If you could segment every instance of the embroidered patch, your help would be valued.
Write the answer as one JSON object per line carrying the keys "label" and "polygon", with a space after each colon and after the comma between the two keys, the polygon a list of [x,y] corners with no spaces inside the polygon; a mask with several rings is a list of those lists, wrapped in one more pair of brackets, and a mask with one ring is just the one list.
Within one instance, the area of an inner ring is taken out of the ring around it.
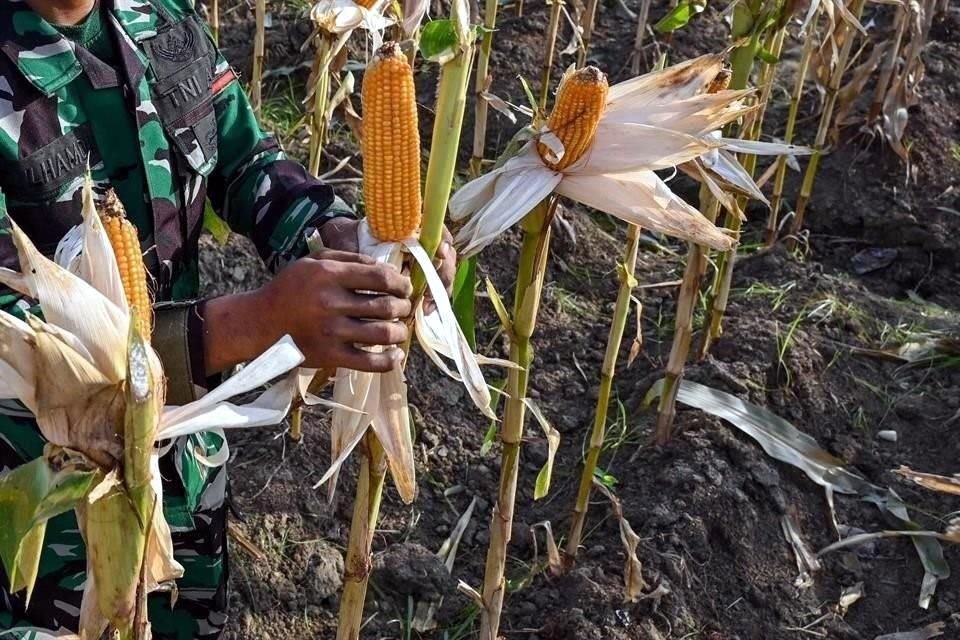
{"label": "embroidered patch", "polygon": [[157,56],[172,62],[183,62],[192,61],[195,55],[195,47],[196,35],[193,29],[173,29],[159,34],[153,47]]}

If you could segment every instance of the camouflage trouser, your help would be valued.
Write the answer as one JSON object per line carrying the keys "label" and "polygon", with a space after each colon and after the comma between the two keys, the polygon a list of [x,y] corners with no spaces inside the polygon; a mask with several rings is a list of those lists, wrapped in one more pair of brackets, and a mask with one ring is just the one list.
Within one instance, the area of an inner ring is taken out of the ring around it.
{"label": "camouflage trouser", "polygon": [[[154,638],[158,640],[214,640],[221,637],[226,621],[227,600],[226,469],[211,469],[199,463],[191,452],[206,450],[208,456],[223,444],[216,436],[201,435],[176,442],[170,453],[160,459],[164,490],[164,510],[171,527],[176,559],[186,569],[183,578],[177,582],[177,595],[173,603],[170,592],[153,594],[148,605]],[[61,629],[77,630],[85,577],[84,544],[73,512],[53,518],[48,524],[38,579],[27,609],[23,593],[11,594],[7,591],[9,581],[0,565],[0,640],[40,640]],[[33,421],[27,418],[14,418],[0,414],[0,473],[39,456],[44,442]]]}

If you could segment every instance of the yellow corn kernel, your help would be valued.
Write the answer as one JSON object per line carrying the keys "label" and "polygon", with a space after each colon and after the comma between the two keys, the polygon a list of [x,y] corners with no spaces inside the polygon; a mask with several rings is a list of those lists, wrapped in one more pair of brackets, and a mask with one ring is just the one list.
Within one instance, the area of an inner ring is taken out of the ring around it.
{"label": "yellow corn kernel", "polygon": [[412,69],[406,57],[395,43],[387,43],[378,50],[364,75],[362,86],[363,126],[362,144],[363,164],[363,190],[367,220],[373,235],[381,241],[401,241],[415,235],[421,223],[420,162],[420,147],[415,89]]}
{"label": "yellow corn kernel", "polygon": [[554,106],[547,123],[547,127],[563,144],[564,152],[562,157],[556,162],[550,160],[554,155],[546,145],[539,143],[538,150],[542,159],[551,168],[559,171],[567,168],[579,160],[588,149],[595,136],[600,118],[604,111],[607,101],[608,83],[605,75],[597,67],[590,66],[576,71],[564,80],[559,87]]}
{"label": "yellow corn kernel", "polygon": [[125,295],[133,318],[142,337],[148,341],[152,330],[152,306],[147,284],[147,276],[136,227],[127,219],[123,205],[112,190],[108,195],[101,211],[102,220],[109,240],[115,254]]}

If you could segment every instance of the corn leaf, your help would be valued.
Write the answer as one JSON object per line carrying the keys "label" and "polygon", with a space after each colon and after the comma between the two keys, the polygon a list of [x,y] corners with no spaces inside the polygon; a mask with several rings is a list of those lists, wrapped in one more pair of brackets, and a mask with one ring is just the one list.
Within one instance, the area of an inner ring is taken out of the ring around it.
{"label": "corn leaf", "polygon": [[705,7],[705,3],[699,2],[682,2],[675,7],[665,16],[654,25],[654,30],[660,33],[671,33],[686,26],[693,17],[703,11]]}
{"label": "corn leaf", "polygon": [[477,260],[475,256],[462,261],[458,266],[453,285],[452,306],[458,322],[472,350],[476,351],[475,299],[476,285],[476,266]]}
{"label": "corn leaf", "polygon": [[927,473],[918,472],[913,470],[907,466],[902,466],[894,472],[918,485],[930,490],[955,495],[960,495],[960,477],[950,477]]}
{"label": "corn leaf", "polygon": [[45,458],[38,458],[0,476],[0,536],[0,558],[10,579],[11,592],[26,588],[28,600],[38,572],[46,521],[75,507],[92,488],[98,473],[83,465],[73,464],[64,464],[59,460],[50,462]]}
{"label": "corn leaf", "polygon": [[502,298],[491,280],[487,277],[486,282],[486,289],[492,305],[504,330],[509,336],[513,337],[513,322],[509,312],[506,307]]}
{"label": "corn leaf", "polygon": [[608,487],[594,478],[593,485],[599,491],[610,501],[612,510],[618,521],[621,540],[625,551],[624,572],[625,602],[636,602],[647,597],[651,597],[655,594],[644,596],[643,591],[647,586],[642,576],[642,564],[638,558],[637,551],[640,539],[624,515],[621,501]]}
{"label": "corn leaf", "polygon": [[444,64],[455,56],[460,46],[460,41],[453,21],[449,19],[441,19],[428,22],[422,29],[419,45],[421,53],[425,59],[442,64]]}
{"label": "corn leaf", "polygon": [[560,444],[561,434],[553,427],[533,400],[525,397],[524,402],[544,431],[548,444],[547,460],[537,476],[535,483],[534,499],[539,500],[543,498],[549,493],[555,456]]}
{"label": "corn leaf", "polygon": [[204,211],[203,224],[203,229],[207,231],[211,234],[218,244],[222,245],[226,244],[232,232],[227,222],[214,211],[209,201],[207,201]]}
{"label": "corn leaf", "polygon": [[[886,515],[898,521],[905,530],[919,531],[920,527],[910,519],[906,506],[892,490],[874,484],[843,466],[843,462],[821,448],[815,439],[797,429],[787,421],[768,410],[721,391],[684,379],[680,384],[677,401],[723,419],[754,439],[772,457],[800,469],[814,482],[835,492],[858,496],[863,500],[874,504]],[[914,534],[911,538],[925,571],[918,604],[923,609],[928,608],[938,582],[950,576],[950,569],[944,557],[942,547],[937,539]],[[659,380],[648,393],[645,402],[651,402],[662,394],[663,380]]]}

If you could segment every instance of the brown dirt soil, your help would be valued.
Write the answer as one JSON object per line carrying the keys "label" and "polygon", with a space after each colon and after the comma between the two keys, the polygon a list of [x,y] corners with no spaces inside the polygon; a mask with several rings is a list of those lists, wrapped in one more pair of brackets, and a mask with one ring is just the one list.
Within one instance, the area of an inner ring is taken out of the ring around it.
{"label": "brown dirt soil", "polygon": [[[671,340],[676,280],[682,275],[684,247],[646,242],[637,264],[645,349],[632,367],[625,367],[629,330],[621,357],[603,467],[613,477],[627,518],[640,536],[644,579],[659,595],[632,604],[623,602],[623,551],[616,522],[603,498],[594,499],[579,565],[564,577],[546,572],[542,529],[535,545],[529,526],[548,519],[559,536],[568,525],[585,433],[592,421],[598,376],[616,289],[615,270],[624,237],[622,226],[572,207],[566,216],[574,233],[557,229],[536,343],[530,393],[563,436],[549,497],[533,502],[534,479],[546,457],[546,443],[535,423],[528,424],[508,572],[511,582],[502,630],[505,638],[763,640],[778,638],[863,640],[946,620],[946,638],[960,638],[960,578],[942,581],[929,611],[916,607],[923,570],[908,540],[886,540],[826,557],[812,587],[796,588],[797,565],[779,523],[790,514],[813,550],[836,541],[823,491],[798,470],[768,458],[756,444],[725,423],[696,410],[679,409],[677,438],[662,448],[646,446],[655,417],[639,400],[662,373]],[[825,158],[809,213],[809,241],[804,252],[753,251],[766,211],[752,207],[723,337],[706,361],[689,366],[688,378],[740,396],[787,419],[874,483],[895,488],[924,527],[943,530],[943,518],[960,503],[907,485],[890,471],[902,464],[946,475],[959,470],[960,365],[913,366],[865,355],[855,349],[893,346],[930,331],[960,334],[960,150],[960,21],[956,8],[938,20],[925,56],[928,71],[921,104],[911,111],[908,130],[914,173],[876,139],[871,145],[850,126],[843,145]],[[470,602],[454,590],[458,578],[479,589],[499,468],[499,447],[480,453],[486,424],[458,385],[442,376],[417,352],[408,369],[411,405],[416,424],[419,498],[406,508],[388,485],[375,544],[376,559],[364,638],[475,638],[478,616]],[[230,638],[332,638],[356,465],[348,462],[332,505],[314,485],[330,460],[325,412],[313,410],[307,417],[306,440],[299,445],[266,430],[232,436],[231,472],[241,528],[266,557],[259,560],[233,545]],[[495,93],[515,102],[523,101],[516,75],[538,79],[546,8],[528,2],[522,20],[506,10],[495,39]],[[234,237],[225,248],[207,241],[203,267],[211,293],[253,287],[266,276],[244,241]],[[627,77],[634,27],[614,2],[602,2],[591,58],[617,80]],[[306,30],[296,8],[286,5],[275,14],[269,40],[270,66],[298,66]],[[712,5],[672,42],[671,59],[681,59],[725,47],[726,29]],[[510,297],[519,239],[514,231],[482,254],[480,271]],[[226,52],[242,69],[249,52],[251,17],[245,5],[227,2],[224,37]],[[462,541],[451,580],[432,557],[474,495],[479,503]],[[890,526],[873,506],[838,497],[839,521],[869,532]],[[435,632],[406,634],[410,599],[435,600],[443,595]],[[506,347],[488,300],[478,299],[479,339],[488,355],[504,355]],[[786,57],[766,129],[769,136],[781,131],[794,64]],[[885,249],[890,265],[860,276],[855,269],[868,250]],[[863,581],[865,597],[843,614],[836,605],[843,589]],[[303,85],[303,69],[272,82],[274,97]],[[490,147],[504,144],[512,131],[500,116],[491,117]],[[428,132],[431,72],[423,68],[418,78]],[[803,142],[814,132],[814,97],[804,103]],[[331,157],[349,152],[348,136],[335,131]],[[286,143],[293,154],[301,154],[304,131],[294,128]],[[694,197],[695,189],[677,177],[677,192]],[[946,547],[946,560],[960,568],[960,552]],[[894,443],[876,437],[884,429],[898,432]],[[662,16],[667,2],[656,1],[651,16]],[[555,78],[571,60],[566,57],[554,68]]]}

